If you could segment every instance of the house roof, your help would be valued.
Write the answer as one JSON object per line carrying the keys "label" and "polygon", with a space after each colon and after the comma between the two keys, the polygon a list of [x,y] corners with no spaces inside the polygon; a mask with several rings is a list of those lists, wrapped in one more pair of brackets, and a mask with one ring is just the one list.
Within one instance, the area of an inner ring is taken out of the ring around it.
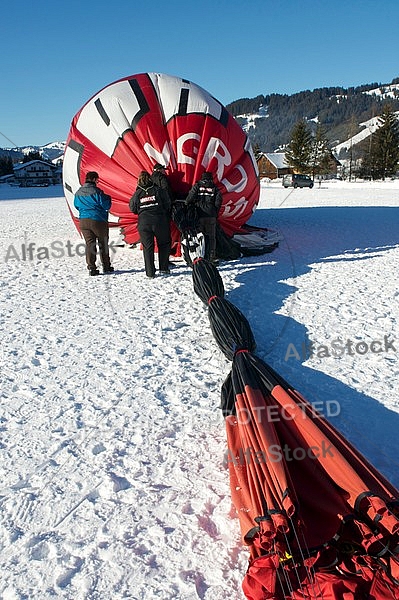
{"label": "house roof", "polygon": [[265,155],[270,162],[278,169],[288,168],[289,166],[286,161],[285,158],[285,153],[265,153]]}
{"label": "house roof", "polygon": [[47,162],[39,160],[34,160],[23,163],[14,166],[14,172],[21,169],[25,168],[28,166],[38,163],[43,164],[47,166],[51,169],[54,170],[54,165],[51,164]]}

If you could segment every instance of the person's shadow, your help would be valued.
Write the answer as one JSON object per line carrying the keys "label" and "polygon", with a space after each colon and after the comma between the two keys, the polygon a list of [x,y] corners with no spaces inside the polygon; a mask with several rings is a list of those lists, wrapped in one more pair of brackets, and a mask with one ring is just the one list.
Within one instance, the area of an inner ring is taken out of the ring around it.
{"label": "person's shadow", "polygon": [[[294,303],[295,279],[311,271],[317,263],[363,260],[365,254],[382,255],[399,244],[399,207],[338,207],[313,208],[257,210],[249,224],[278,230],[284,236],[278,248],[268,255],[241,258],[242,272],[235,280],[240,286],[226,292],[226,298],[238,307],[249,321],[257,344],[256,354],[274,369],[320,411],[373,465],[395,485],[399,488],[399,413],[383,405],[373,397],[373,383],[370,381],[369,394],[362,393],[337,379],[303,364],[308,356],[306,348],[310,341],[305,326],[286,314],[279,314],[283,305],[290,316],[290,301]],[[392,375],[393,382],[398,375],[399,341],[390,336],[394,346],[383,354],[393,364]],[[229,263],[223,263],[220,268],[221,274],[228,275]],[[390,399],[398,405],[398,387],[395,383],[395,398]],[[365,357],[358,355],[356,359],[359,369]],[[381,331],[381,339],[392,332]],[[359,280],[359,296],[363,283]],[[330,356],[329,361],[341,360]],[[331,332],[333,338],[337,332]]]}

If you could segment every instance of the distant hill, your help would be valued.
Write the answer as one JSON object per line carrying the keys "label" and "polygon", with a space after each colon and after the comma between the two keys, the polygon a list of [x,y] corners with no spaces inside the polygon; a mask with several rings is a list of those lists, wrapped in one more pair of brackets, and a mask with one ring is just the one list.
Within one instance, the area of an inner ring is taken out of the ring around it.
{"label": "distant hill", "polygon": [[399,78],[395,78],[390,84],[381,84],[373,83],[351,88],[335,87],[318,88],[312,91],[308,90],[291,95],[274,94],[260,95],[254,98],[243,98],[228,104],[227,108],[246,132],[252,143],[264,152],[282,151],[289,142],[294,125],[301,119],[306,119],[312,128],[316,128],[318,122],[323,125],[332,147],[337,147],[342,159],[346,156],[350,138],[355,143],[362,141],[375,129],[376,117],[381,114],[383,105],[389,102],[394,111],[399,111]]}
{"label": "distant hill", "polygon": [[51,161],[55,160],[63,155],[65,148],[65,142],[58,142],[60,141],[47,144],[43,146],[26,146],[18,148],[6,148],[0,149],[0,156],[11,156],[13,162],[22,161],[25,156],[32,152],[38,152],[44,160]]}

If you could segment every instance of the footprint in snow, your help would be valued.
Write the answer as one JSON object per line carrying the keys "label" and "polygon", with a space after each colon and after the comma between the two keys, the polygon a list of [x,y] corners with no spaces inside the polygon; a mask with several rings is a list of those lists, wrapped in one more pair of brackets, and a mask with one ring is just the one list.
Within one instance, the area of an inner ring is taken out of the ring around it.
{"label": "footprint in snow", "polygon": [[197,594],[200,599],[204,599],[207,591],[209,587],[206,582],[202,574],[195,571],[180,571],[180,577],[184,582],[189,583],[193,583],[195,586]]}
{"label": "footprint in snow", "polygon": [[101,497],[106,498],[111,498],[114,494],[128,489],[132,487],[131,483],[125,478],[121,476],[118,476],[112,472],[108,474],[107,479],[103,481],[99,489],[99,493]]}
{"label": "footprint in snow", "polygon": [[93,455],[97,455],[106,450],[106,448],[102,442],[98,443],[92,448],[92,453]]}

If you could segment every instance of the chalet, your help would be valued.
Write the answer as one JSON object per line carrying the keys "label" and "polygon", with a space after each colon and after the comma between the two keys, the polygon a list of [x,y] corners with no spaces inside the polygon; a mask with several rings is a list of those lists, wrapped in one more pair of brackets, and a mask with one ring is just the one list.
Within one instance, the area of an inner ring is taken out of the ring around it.
{"label": "chalet", "polygon": [[19,187],[41,186],[59,184],[62,180],[60,167],[40,160],[34,160],[24,163],[16,164],[14,167],[14,174],[5,176],[0,179],[2,182],[21,186]]}
{"label": "chalet", "polygon": [[339,173],[342,168],[342,164],[333,153],[332,151],[330,154],[330,160],[329,164],[330,168],[330,173],[335,176]]}
{"label": "chalet", "polygon": [[277,152],[273,153],[260,153],[257,159],[259,174],[259,178],[267,178],[272,179],[281,178],[283,175],[288,174],[293,172],[291,168],[288,165],[285,160],[285,153],[280,153]]}
{"label": "chalet", "polygon": [[[284,175],[296,172],[293,168],[289,167],[285,159],[285,153],[274,152],[276,153],[260,153],[257,159],[257,163],[259,172],[259,177],[262,178],[274,179],[283,177]],[[332,152],[330,155],[329,168],[329,173],[323,176],[318,178],[326,178],[337,175],[337,172],[341,164]]]}

